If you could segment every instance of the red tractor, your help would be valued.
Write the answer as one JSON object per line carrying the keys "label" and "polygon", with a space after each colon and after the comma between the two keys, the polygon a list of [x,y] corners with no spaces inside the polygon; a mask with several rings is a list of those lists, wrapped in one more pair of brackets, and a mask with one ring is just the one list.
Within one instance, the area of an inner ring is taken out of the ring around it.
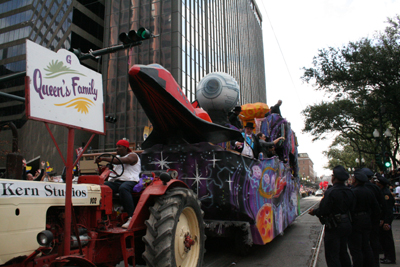
{"label": "red tractor", "polygon": [[[2,217],[0,224],[0,266],[115,266],[123,261],[126,266],[139,262],[148,266],[170,266],[201,267],[203,260],[205,236],[204,232],[203,213],[196,195],[181,180],[176,180],[177,172],[172,170],[141,173],[143,177],[149,177],[143,191],[139,193],[133,193],[135,201],[135,210],[128,229],[120,228],[127,218],[127,214],[120,210],[119,199],[113,195],[112,190],[103,183],[112,171],[112,165],[107,165],[100,175],[89,175],[79,177],[78,183],[72,185],[72,196],[71,229],[66,229],[64,224],[65,212],[65,184],[16,180],[0,179],[0,206]],[[65,230],[71,230],[70,242],[64,242]],[[69,252],[66,256],[64,244],[70,244]]]}

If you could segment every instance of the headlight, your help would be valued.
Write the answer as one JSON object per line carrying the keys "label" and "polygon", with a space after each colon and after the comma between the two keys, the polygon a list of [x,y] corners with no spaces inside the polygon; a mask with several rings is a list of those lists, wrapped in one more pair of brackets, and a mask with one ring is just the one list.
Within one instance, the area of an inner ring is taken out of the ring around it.
{"label": "headlight", "polygon": [[45,230],[41,232],[37,235],[37,242],[42,246],[49,246],[51,242],[52,242],[54,237],[53,236],[52,232],[48,230]]}

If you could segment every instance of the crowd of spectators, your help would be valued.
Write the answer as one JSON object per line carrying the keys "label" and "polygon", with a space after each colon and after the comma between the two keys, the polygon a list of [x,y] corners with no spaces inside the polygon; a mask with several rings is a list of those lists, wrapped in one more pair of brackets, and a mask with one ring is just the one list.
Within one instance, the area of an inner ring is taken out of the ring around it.
{"label": "crowd of spectators", "polygon": [[392,170],[386,175],[385,176],[385,177],[392,181],[397,181],[397,183],[400,179],[400,168],[396,170]]}
{"label": "crowd of spectators", "polygon": [[41,161],[39,169],[33,174],[28,170],[27,169],[27,164],[25,159],[23,159],[23,165],[22,163],[23,171],[22,180],[40,181],[47,182],[64,182],[64,181],[61,176],[56,176],[56,173],[52,171],[48,171],[46,168],[46,163],[45,161]]}
{"label": "crowd of spectators", "polygon": [[303,184],[300,189],[300,193],[302,197],[306,197],[308,196],[315,195],[315,193],[317,190],[316,188],[308,186],[304,186]]}

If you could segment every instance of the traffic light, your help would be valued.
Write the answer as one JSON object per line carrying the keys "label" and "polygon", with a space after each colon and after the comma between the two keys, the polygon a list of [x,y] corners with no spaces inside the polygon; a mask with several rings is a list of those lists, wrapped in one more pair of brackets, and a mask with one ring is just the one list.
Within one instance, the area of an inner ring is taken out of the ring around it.
{"label": "traffic light", "polygon": [[389,154],[386,152],[385,151],[384,160],[384,165],[386,168],[390,168],[392,164],[391,163]]}
{"label": "traffic light", "polygon": [[153,34],[147,29],[143,27],[142,27],[138,29],[137,33],[136,33],[138,37],[142,40],[145,40],[150,38],[153,37]]}
{"label": "traffic light", "polygon": [[119,36],[119,40],[124,44],[129,44],[137,42],[144,40],[146,40],[150,38],[155,37],[151,32],[151,31],[143,27],[140,27],[137,32],[134,30],[129,31],[128,34],[124,32],[122,32]]}
{"label": "traffic light", "polygon": [[117,119],[115,117],[107,115],[106,117],[105,115],[105,121],[111,123],[116,123]]}
{"label": "traffic light", "polygon": [[391,167],[391,163],[390,160],[386,160],[385,163],[384,163],[386,168],[390,168]]}

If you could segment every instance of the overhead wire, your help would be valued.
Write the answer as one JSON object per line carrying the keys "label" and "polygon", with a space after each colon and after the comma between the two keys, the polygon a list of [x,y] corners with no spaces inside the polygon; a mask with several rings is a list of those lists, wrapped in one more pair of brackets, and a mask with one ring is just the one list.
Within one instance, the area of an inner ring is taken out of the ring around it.
{"label": "overhead wire", "polygon": [[265,6],[264,5],[263,0],[261,0],[256,2],[261,3],[264,10],[270,26],[280,51],[282,57],[292,84],[298,100],[303,110],[304,110],[304,107],[298,94],[298,91],[293,79],[287,63],[283,52],[278,39],[274,30],[272,23],[270,19],[267,11]]}

